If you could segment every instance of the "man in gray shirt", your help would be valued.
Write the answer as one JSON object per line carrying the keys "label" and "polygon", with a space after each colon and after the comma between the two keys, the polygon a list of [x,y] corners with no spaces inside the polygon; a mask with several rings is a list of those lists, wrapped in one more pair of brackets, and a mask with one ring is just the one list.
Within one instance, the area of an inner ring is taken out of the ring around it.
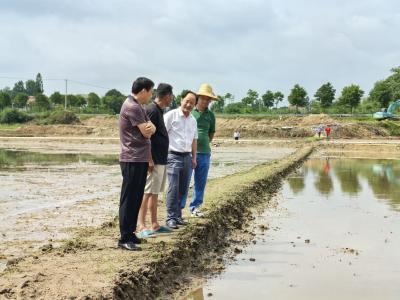
{"label": "man in gray shirt", "polygon": [[151,80],[143,77],[139,77],[133,82],[132,89],[132,94],[126,99],[121,108],[119,120],[120,141],[121,151],[119,160],[123,179],[121,191],[119,214],[120,238],[118,242],[118,247],[123,249],[132,251],[141,249],[137,245],[140,241],[135,234],[137,219],[143,196],[150,157],[150,150],[151,145],[150,138],[155,132],[155,127],[151,122],[142,106],[149,101],[152,95],[154,84]]}

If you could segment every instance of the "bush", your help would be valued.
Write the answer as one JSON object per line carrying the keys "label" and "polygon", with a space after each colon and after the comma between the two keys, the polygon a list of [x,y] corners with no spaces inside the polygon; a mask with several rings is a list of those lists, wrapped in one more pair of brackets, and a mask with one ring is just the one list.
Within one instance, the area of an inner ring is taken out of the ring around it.
{"label": "bush", "polygon": [[8,108],[4,110],[3,110],[0,115],[0,123],[8,124],[17,123],[24,123],[29,121],[33,119],[26,113],[15,109]]}
{"label": "bush", "polygon": [[47,119],[47,123],[50,124],[75,124],[80,123],[80,121],[76,114],[70,111],[55,111],[54,113],[53,111]]}

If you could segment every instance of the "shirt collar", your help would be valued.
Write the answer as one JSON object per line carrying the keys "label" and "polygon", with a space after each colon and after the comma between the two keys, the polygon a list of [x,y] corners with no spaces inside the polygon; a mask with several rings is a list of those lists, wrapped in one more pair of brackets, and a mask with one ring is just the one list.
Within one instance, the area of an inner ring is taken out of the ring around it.
{"label": "shirt collar", "polygon": [[185,117],[185,115],[184,115],[182,110],[180,106],[178,109],[178,115],[181,117]]}

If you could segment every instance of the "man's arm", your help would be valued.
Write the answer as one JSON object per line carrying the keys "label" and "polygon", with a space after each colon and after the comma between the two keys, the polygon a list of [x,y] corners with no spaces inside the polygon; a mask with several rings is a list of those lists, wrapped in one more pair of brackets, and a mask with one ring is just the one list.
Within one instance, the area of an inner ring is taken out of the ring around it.
{"label": "man's arm", "polygon": [[154,134],[156,129],[154,125],[150,122],[152,121],[147,121],[149,122],[142,123],[137,125],[137,126],[142,134],[145,138],[149,138]]}
{"label": "man's arm", "polygon": [[212,142],[214,135],[214,131],[213,133],[209,133],[209,142]]}
{"label": "man's arm", "polygon": [[215,116],[212,114],[210,126],[209,132],[208,137],[209,135],[209,142],[211,143],[214,137],[215,131],[216,131]]}
{"label": "man's arm", "polygon": [[193,139],[192,146],[192,169],[195,169],[197,164],[197,139]]}

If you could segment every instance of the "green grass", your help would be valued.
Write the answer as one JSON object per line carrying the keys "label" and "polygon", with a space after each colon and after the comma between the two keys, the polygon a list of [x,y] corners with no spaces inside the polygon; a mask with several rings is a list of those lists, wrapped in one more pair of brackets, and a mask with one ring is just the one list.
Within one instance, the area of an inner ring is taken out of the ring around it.
{"label": "green grass", "polygon": [[22,126],[22,124],[0,124],[0,130],[14,130]]}

